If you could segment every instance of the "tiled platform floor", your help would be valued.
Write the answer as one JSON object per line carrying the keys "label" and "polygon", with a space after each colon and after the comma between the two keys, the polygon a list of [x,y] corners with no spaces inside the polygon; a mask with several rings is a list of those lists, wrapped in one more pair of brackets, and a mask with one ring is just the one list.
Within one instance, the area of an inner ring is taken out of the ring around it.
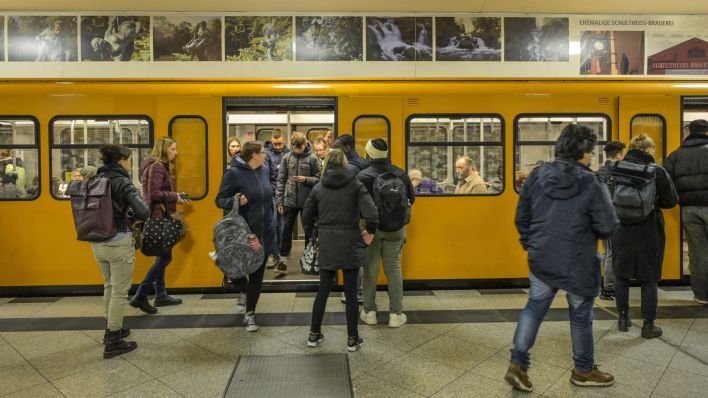
{"label": "tiled platform floor", "polygon": [[[605,315],[595,320],[596,362],[616,376],[616,385],[602,389],[583,389],[572,386],[568,381],[572,361],[568,321],[544,322],[532,356],[531,378],[534,384],[534,394],[516,393],[503,381],[515,322],[495,322],[497,311],[505,318],[524,306],[527,297],[519,291],[502,294],[466,290],[462,291],[435,291],[431,294],[406,296],[404,304],[413,321],[399,329],[386,328],[388,301],[384,292],[379,292],[380,325],[373,327],[361,324],[359,330],[365,341],[362,351],[348,354],[356,397],[499,397],[514,396],[581,397],[702,397],[708,394],[708,309],[693,304],[690,291],[660,291],[660,302],[670,319],[660,319],[656,322],[665,329],[663,338],[647,341],[639,337],[640,320],[628,333],[619,333],[615,327],[613,303],[597,300],[596,314]],[[0,298],[0,396],[15,397],[218,397],[222,394],[237,357],[246,354],[307,354],[345,351],[346,331],[341,314],[345,307],[333,296],[328,303],[328,312],[338,312],[323,329],[326,339],[317,350],[306,348],[307,326],[313,298],[293,293],[269,293],[262,296],[257,313],[266,314],[272,326],[263,326],[257,333],[247,333],[242,326],[234,326],[241,315],[234,315],[234,299],[202,299],[201,295],[178,296],[185,301],[184,305],[160,309],[160,317],[148,316],[128,307],[128,320],[140,325],[131,336],[139,345],[136,351],[111,360],[102,359],[100,320],[102,310],[101,297],[65,297],[52,302],[9,303],[13,298]],[[479,322],[455,323],[450,313],[478,310],[474,318]],[[151,328],[149,318],[165,319],[169,316],[180,328],[166,328],[158,322]],[[203,317],[211,322],[223,320],[223,327],[195,328]],[[564,296],[559,295],[553,305],[558,315],[567,307]],[[88,330],[60,330],[72,322],[76,325],[93,324]],[[632,306],[638,306],[638,291],[632,288]],[[43,329],[47,324],[50,331],[6,331]],[[429,323],[434,316],[440,314],[439,322]],[[696,317],[670,316],[685,313]]]}

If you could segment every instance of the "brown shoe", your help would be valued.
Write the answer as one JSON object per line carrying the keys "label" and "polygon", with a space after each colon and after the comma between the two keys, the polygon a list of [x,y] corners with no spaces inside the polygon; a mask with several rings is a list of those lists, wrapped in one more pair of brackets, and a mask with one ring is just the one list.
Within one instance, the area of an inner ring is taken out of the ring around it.
{"label": "brown shoe", "polygon": [[600,387],[611,386],[614,382],[614,378],[611,374],[600,371],[597,365],[594,365],[592,370],[588,372],[583,372],[573,368],[571,373],[570,382],[578,386],[587,387]]}
{"label": "brown shoe", "polygon": [[529,379],[526,371],[521,368],[517,363],[511,362],[505,376],[505,380],[513,387],[518,390],[526,392],[530,392],[533,390],[532,385]]}

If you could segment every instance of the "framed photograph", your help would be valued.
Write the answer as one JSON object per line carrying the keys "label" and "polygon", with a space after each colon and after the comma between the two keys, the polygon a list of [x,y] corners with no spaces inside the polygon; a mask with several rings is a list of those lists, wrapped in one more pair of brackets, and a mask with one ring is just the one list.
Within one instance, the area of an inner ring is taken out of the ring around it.
{"label": "framed photograph", "polygon": [[436,17],[436,61],[501,61],[501,18],[491,17]]}
{"label": "framed photograph", "polygon": [[226,16],[225,21],[225,44],[227,61],[289,61],[293,59],[293,30],[292,17],[286,16],[270,16],[266,17],[252,16]]}
{"label": "framed photograph", "polygon": [[647,74],[652,75],[708,75],[708,33],[688,32],[647,32],[647,51],[648,55],[647,64]]}
{"label": "framed photograph", "polygon": [[567,62],[569,58],[569,18],[551,17],[504,17],[504,61],[551,62]]}
{"label": "framed photograph", "polygon": [[8,16],[8,61],[33,62],[64,62],[77,61],[77,16]]}
{"label": "framed photograph", "polygon": [[151,56],[150,37],[150,16],[82,16],[81,21],[81,61],[150,61]]}
{"label": "framed photograph", "polygon": [[296,60],[301,61],[363,61],[363,17],[310,16],[296,17]]}
{"label": "framed photograph", "polygon": [[640,31],[582,31],[581,36],[581,58],[580,75],[644,75],[644,32]]}
{"label": "framed photograph", "polygon": [[366,17],[366,61],[432,61],[432,17]]}
{"label": "framed photograph", "polygon": [[222,52],[221,17],[207,16],[154,16],[153,22],[154,61],[222,61]]}

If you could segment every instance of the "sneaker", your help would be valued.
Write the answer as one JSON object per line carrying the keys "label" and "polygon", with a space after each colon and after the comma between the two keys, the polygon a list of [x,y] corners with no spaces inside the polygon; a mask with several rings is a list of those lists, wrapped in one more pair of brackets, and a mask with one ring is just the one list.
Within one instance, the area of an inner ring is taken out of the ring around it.
{"label": "sneaker", "polygon": [[254,332],[258,330],[259,328],[255,320],[255,316],[252,312],[245,314],[243,322],[246,326],[246,330],[249,332]]}
{"label": "sneaker", "polygon": [[404,313],[398,314],[390,313],[390,317],[388,327],[391,328],[397,328],[403,325],[407,322],[407,318],[405,314]]}
{"label": "sneaker", "polygon": [[583,372],[573,368],[571,373],[570,382],[578,386],[585,387],[598,387],[611,386],[614,382],[614,378],[611,374],[599,371],[598,366],[594,365],[592,370],[588,372]]}
{"label": "sneaker", "polygon": [[533,389],[532,384],[529,379],[527,372],[521,368],[517,363],[511,362],[505,376],[505,380],[514,388],[521,391],[527,392],[531,392]]}
{"label": "sneaker", "polygon": [[696,297],[694,297],[694,301],[700,304],[707,305],[708,305],[708,300],[700,299]]}
{"label": "sneaker", "polygon": [[283,261],[281,260],[274,266],[273,271],[277,274],[283,275],[287,273],[287,264]]}
{"label": "sneaker", "polygon": [[318,344],[323,341],[324,337],[325,336],[321,333],[314,333],[310,332],[309,335],[307,345],[312,348],[317,347]]}
{"label": "sneaker", "polygon": [[603,300],[611,301],[615,299],[615,296],[613,291],[602,289],[599,298]]}
{"label": "sneaker", "polygon": [[347,350],[350,352],[354,352],[360,349],[363,344],[363,338],[362,338],[358,336],[356,337],[349,337],[347,343]]}
{"label": "sneaker", "polygon": [[238,299],[237,300],[236,309],[236,313],[238,314],[242,314],[246,313],[246,299],[245,294],[241,293]]}
{"label": "sneaker", "polygon": [[375,325],[378,323],[377,320],[377,312],[375,311],[368,311],[362,310],[360,314],[360,318],[368,325]]}
{"label": "sneaker", "polygon": [[273,255],[269,255],[266,262],[266,267],[267,269],[271,269],[276,266],[277,262],[274,256]]}

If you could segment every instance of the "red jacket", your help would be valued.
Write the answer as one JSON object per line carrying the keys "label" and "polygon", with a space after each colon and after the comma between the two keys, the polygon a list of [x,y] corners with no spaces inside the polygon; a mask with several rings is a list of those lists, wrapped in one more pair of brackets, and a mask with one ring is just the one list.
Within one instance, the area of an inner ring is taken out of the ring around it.
{"label": "red jacket", "polygon": [[174,189],[174,181],[169,173],[167,165],[151,157],[147,157],[141,164],[141,176],[143,200],[151,208],[151,217],[161,217],[163,213],[162,206],[166,198],[170,212],[175,212],[178,195]]}

